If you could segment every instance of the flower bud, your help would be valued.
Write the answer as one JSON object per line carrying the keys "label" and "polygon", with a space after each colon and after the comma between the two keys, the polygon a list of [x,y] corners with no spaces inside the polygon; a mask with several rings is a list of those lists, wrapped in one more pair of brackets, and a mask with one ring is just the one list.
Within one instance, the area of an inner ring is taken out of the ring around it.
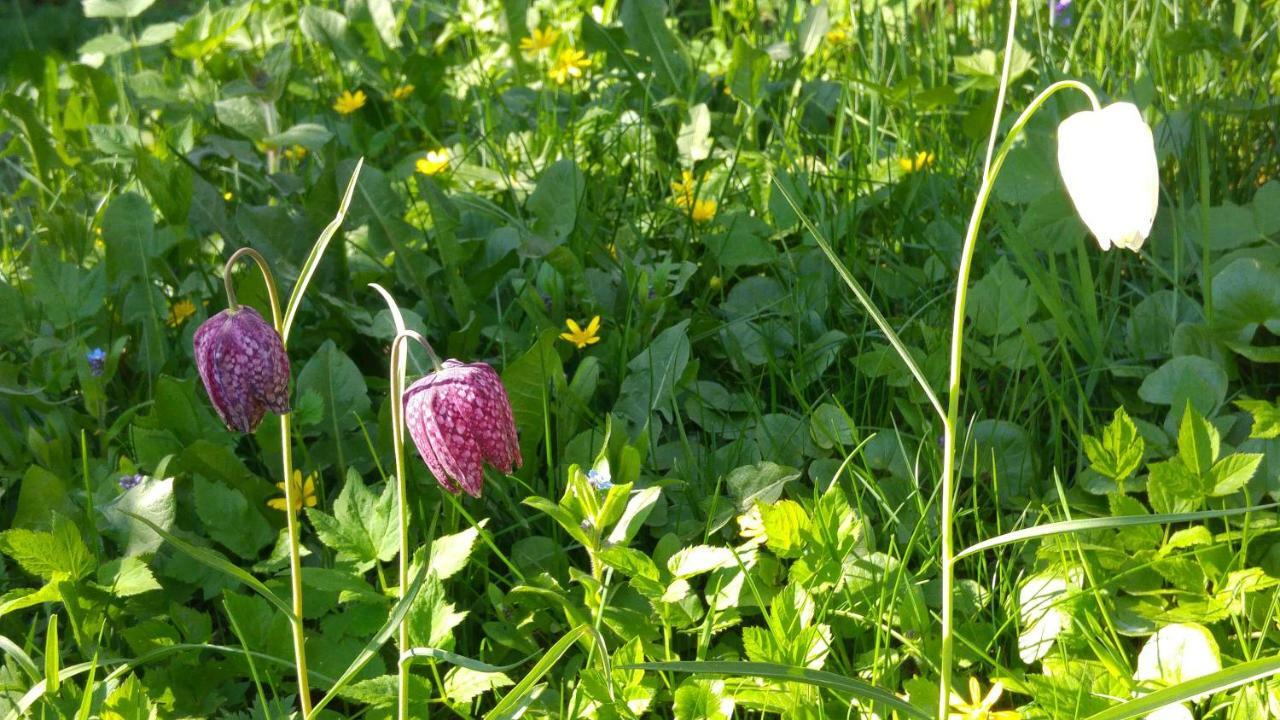
{"label": "flower bud", "polygon": [[406,424],[421,457],[444,490],[456,494],[463,490],[474,497],[480,497],[483,483],[483,466],[486,462],[504,472],[510,472],[522,463],[511,406],[506,392],[497,373],[485,363],[464,364],[456,360],[448,360],[436,371],[414,382],[403,394]]}
{"label": "flower bud", "polygon": [[1137,252],[1150,232],[1156,211],[1159,191],[1157,162],[1152,133],[1134,104],[1119,102],[1095,111],[1084,111],[1072,115],[1060,124],[1058,134],[1058,163],[1066,188],[1083,222],[1097,238],[1104,252],[1113,244]]}
{"label": "flower bud", "polygon": [[196,330],[193,340],[197,368],[213,406],[229,429],[245,433],[254,432],[267,410],[280,414],[289,412],[288,384],[290,375],[290,364],[279,334],[253,308],[242,306],[232,310],[224,310],[206,321]]}

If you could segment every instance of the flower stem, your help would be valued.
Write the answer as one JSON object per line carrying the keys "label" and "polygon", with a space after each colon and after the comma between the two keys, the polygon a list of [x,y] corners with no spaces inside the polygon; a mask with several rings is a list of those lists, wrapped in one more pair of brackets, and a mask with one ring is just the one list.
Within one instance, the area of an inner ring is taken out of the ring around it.
{"label": "flower stem", "polygon": [[[297,494],[302,488],[294,488],[291,437],[291,413],[285,413],[280,416],[281,459],[286,505],[286,528],[289,542],[292,612],[291,623],[299,697],[303,720],[309,717],[312,708],[305,650],[305,630],[303,626],[303,596],[301,577],[300,544],[296,511],[303,504]],[[278,291],[267,261],[260,253],[250,247],[242,247],[235,251],[224,266],[224,284],[227,293],[229,310],[234,313],[239,307],[235,294],[232,271],[236,262],[243,257],[248,257],[257,265],[264,278],[268,293],[274,327],[281,336],[282,345],[288,343],[282,324]]]}
{"label": "flower stem", "polygon": [[[408,338],[411,331],[403,330],[393,339],[390,351],[390,384],[392,432],[397,498],[400,545],[398,564],[399,593],[403,594],[409,583],[410,548],[409,533],[409,515],[404,454],[404,441],[403,396],[405,380],[406,356],[403,341]],[[398,664],[397,717],[401,720],[408,718],[409,695],[409,663],[403,659]],[[403,655],[409,648],[408,623],[402,621],[397,630],[398,651]]]}
{"label": "flower stem", "polygon": [[1075,80],[1063,80],[1046,87],[1030,104],[1015,121],[984,174],[967,229],[959,265],[952,327],[947,409],[944,425],[943,465],[940,493],[941,647],[939,696],[939,719],[946,720],[949,711],[951,672],[954,656],[953,600],[954,588],[954,548],[953,523],[955,492],[956,443],[960,409],[964,322],[969,277],[981,222],[996,179],[1013,144],[1031,118],[1051,96],[1064,89],[1075,89],[1086,95],[1095,111],[1099,106],[1096,96],[1089,87]]}

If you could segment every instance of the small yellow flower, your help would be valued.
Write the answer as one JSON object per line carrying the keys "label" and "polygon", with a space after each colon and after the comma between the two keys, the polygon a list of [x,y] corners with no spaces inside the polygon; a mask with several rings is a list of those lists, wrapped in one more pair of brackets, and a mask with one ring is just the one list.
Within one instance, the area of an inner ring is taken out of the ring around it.
{"label": "small yellow flower", "polygon": [[291,161],[301,161],[307,154],[307,148],[300,145],[295,145],[284,150],[283,154],[285,158]]}
{"label": "small yellow flower", "polygon": [[723,281],[721,277],[717,275],[718,276],[712,276],[709,280],[708,285],[711,290],[716,291],[720,290],[723,286]]}
{"label": "small yellow flower", "polygon": [[231,202],[234,198],[234,193],[230,191],[226,191],[223,195],[224,201]]}
{"label": "small yellow flower", "polygon": [[583,71],[591,66],[591,61],[584,52],[571,48],[567,48],[560,51],[553,66],[549,71],[549,77],[559,84],[563,85],[571,78],[579,78],[583,76]]}
{"label": "small yellow flower", "polygon": [[532,31],[530,35],[520,40],[519,45],[521,51],[528,54],[535,54],[552,47],[561,34],[553,28],[542,29],[538,28]]}
{"label": "small yellow flower", "polygon": [[574,344],[579,350],[599,342],[600,316],[596,315],[588,324],[584,331],[574,319],[566,319],[567,332],[563,333],[558,337]]}
{"label": "small yellow flower", "polygon": [[450,161],[451,157],[448,148],[438,148],[440,149],[428,151],[424,157],[417,160],[415,164],[416,171],[420,173],[428,176],[437,174],[446,168]]}
{"label": "small yellow flower", "polygon": [[898,159],[898,165],[900,170],[904,173],[912,173],[933,166],[936,159],[934,152],[921,151],[912,156],[904,157]]}
{"label": "small yellow flower", "polygon": [[191,300],[185,298],[170,304],[168,323],[171,327],[176,327],[180,325],[195,313],[195,307]]}
{"label": "small yellow flower", "polygon": [[711,221],[716,216],[717,208],[717,204],[715,200],[709,199],[700,199],[695,201],[692,209],[691,216],[694,222],[699,223],[705,223]]}
{"label": "small yellow flower", "polygon": [[837,26],[826,33],[825,38],[828,43],[834,45],[840,45],[847,41],[849,37],[847,30],[841,26]]}
{"label": "small yellow flower", "polygon": [[367,100],[365,93],[361,90],[357,90],[353,93],[349,91],[343,91],[333,105],[333,109],[340,114],[345,115],[351,114],[364,106]]}
{"label": "small yellow flower", "polygon": [[[303,482],[300,471],[295,469],[291,477],[291,488],[293,496],[293,512],[299,512],[303,506],[314,508],[317,504],[315,485],[316,474],[309,474]],[[285,511],[288,507],[288,499],[282,496],[267,501],[268,506],[279,511]],[[281,491],[285,492],[285,486],[283,482],[275,484]]]}
{"label": "small yellow flower", "polygon": [[608,252],[612,260],[618,260],[618,250],[616,242],[611,242],[608,247]]}
{"label": "small yellow flower", "polygon": [[949,703],[954,712],[949,713],[948,720],[1021,720],[1021,714],[1016,711],[1007,710],[999,711],[990,709],[999,701],[1003,691],[1003,685],[998,680],[984,696],[977,678],[971,676],[968,681],[969,698],[967,700],[954,692],[951,693]]}
{"label": "small yellow flower", "polygon": [[680,208],[687,208],[694,204],[696,184],[692,172],[684,169],[681,174],[681,180],[670,184],[673,195],[673,200],[676,206]]}
{"label": "small yellow flower", "polygon": [[403,100],[408,97],[414,92],[415,88],[414,84],[405,83],[393,89],[391,93],[391,98],[396,101]]}

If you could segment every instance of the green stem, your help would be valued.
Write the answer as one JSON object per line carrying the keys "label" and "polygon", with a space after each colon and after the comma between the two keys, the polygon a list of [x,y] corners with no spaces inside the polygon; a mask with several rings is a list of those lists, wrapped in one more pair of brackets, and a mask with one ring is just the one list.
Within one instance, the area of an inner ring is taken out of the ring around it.
{"label": "green stem", "polygon": [[[294,488],[291,437],[291,413],[280,415],[281,461],[286,503],[286,526],[289,542],[292,613],[291,624],[299,698],[303,720],[309,717],[312,708],[305,650],[305,629],[303,625],[303,594],[301,578],[300,542],[296,509],[301,507],[302,499],[297,496],[302,487]],[[242,257],[250,257],[259,268],[264,278],[268,293],[274,327],[281,336],[282,345],[288,342],[282,325],[279,298],[274,278],[263,255],[251,248],[243,247],[234,252],[224,267],[224,283],[227,292],[229,309],[234,313],[239,307],[235,295],[232,272],[235,263]]]}
{"label": "green stem", "polygon": [[[416,331],[401,329],[393,340],[390,349],[390,384],[392,433],[397,496],[399,511],[398,515],[400,542],[398,565],[399,591],[403,594],[409,583],[410,548],[409,533],[409,512],[404,451],[404,436],[403,399],[407,356],[404,347],[404,341],[410,339],[417,340],[426,350],[437,372],[441,369],[440,361],[426,339]],[[409,662],[399,662],[398,669],[397,717],[401,720],[408,718],[409,698]],[[408,622],[401,622],[397,632],[400,651],[404,652],[410,648]]]}
{"label": "green stem", "polygon": [[944,427],[943,465],[940,493],[940,569],[942,576],[941,601],[941,648],[939,698],[939,718],[945,720],[949,711],[951,673],[954,651],[953,607],[954,561],[953,529],[956,440],[960,405],[964,323],[969,277],[981,222],[996,179],[1013,144],[1031,118],[1051,96],[1064,89],[1076,89],[1087,96],[1094,110],[1099,108],[1098,100],[1090,88],[1079,81],[1065,80],[1054,83],[1043,90],[1019,116],[1002,143],[983,179],[968,226],[962,250],[957,280],[951,339],[947,411]]}

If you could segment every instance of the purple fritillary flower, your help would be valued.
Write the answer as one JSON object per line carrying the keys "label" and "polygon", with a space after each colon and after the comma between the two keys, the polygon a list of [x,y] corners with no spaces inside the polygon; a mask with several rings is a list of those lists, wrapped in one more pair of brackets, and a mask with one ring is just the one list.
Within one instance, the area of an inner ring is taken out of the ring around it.
{"label": "purple fritillary flower", "polygon": [[126,475],[119,478],[118,483],[122,490],[127,491],[136,487],[144,481],[145,476],[141,474],[137,474],[133,475]]}
{"label": "purple fritillary flower", "polygon": [[92,375],[96,377],[101,375],[104,370],[104,366],[107,355],[102,348],[97,347],[86,354],[86,359],[91,371]]}
{"label": "purple fritillary flower", "polygon": [[213,406],[229,429],[246,433],[254,432],[267,410],[280,414],[289,412],[290,407],[287,389],[290,375],[290,364],[282,342],[276,330],[253,308],[242,306],[234,310],[224,310],[205,321],[196,331],[193,338],[197,368]]}
{"label": "purple fritillary flower", "polygon": [[474,497],[480,497],[483,484],[483,466],[485,462],[508,474],[522,462],[510,401],[497,373],[486,363],[465,364],[452,359],[443,363],[440,369],[414,382],[403,395],[407,427],[421,457],[442,487],[453,495],[463,491]]}

